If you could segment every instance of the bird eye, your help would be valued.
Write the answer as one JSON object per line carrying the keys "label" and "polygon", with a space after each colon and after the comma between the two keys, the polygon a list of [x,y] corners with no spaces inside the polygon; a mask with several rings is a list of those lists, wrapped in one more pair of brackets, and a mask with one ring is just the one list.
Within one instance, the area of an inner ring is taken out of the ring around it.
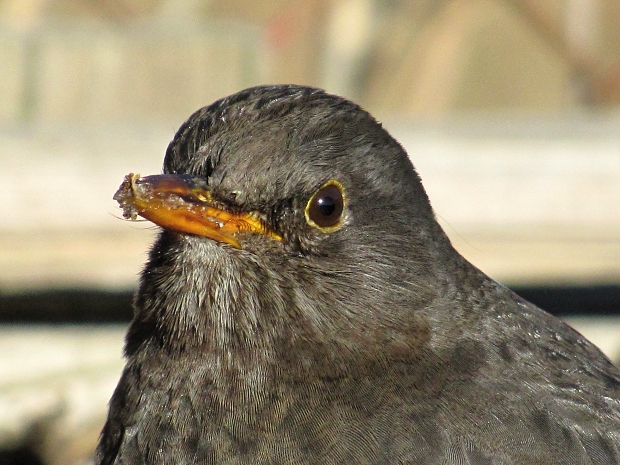
{"label": "bird eye", "polygon": [[342,186],[336,180],[331,180],[325,184],[312,196],[307,205],[305,211],[306,220],[311,225],[320,229],[327,230],[334,229],[340,222],[344,207],[344,196]]}

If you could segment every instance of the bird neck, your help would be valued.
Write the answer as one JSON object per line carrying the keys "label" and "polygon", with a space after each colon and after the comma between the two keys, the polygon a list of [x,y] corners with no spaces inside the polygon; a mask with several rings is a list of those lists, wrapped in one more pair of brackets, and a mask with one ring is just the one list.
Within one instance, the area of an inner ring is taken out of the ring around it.
{"label": "bird neck", "polygon": [[135,301],[135,316],[127,337],[126,353],[130,357],[137,354],[147,346],[179,358],[189,352],[215,360],[218,364],[248,367],[270,364],[275,360],[287,376],[303,377],[310,373],[328,377],[348,376],[352,372],[359,374],[396,361],[413,361],[430,337],[428,323],[418,315],[417,308],[429,304],[437,291],[429,285],[412,290],[406,287],[404,278],[388,273],[383,277],[376,272],[364,283],[360,283],[360,273],[343,273],[327,263],[325,258],[317,259],[316,265],[309,259],[297,267],[292,260],[276,263],[264,263],[248,254],[242,256],[202,240],[163,234],[153,248]]}

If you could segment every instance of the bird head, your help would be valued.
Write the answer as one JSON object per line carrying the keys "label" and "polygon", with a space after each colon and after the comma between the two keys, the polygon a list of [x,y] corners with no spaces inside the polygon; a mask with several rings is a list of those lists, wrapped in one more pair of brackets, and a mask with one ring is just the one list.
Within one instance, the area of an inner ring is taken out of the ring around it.
{"label": "bird head", "polygon": [[423,312],[433,306],[445,279],[440,271],[450,245],[436,221],[422,185],[404,150],[371,115],[350,101],[313,88],[298,86],[264,86],[251,88],[199,109],[183,124],[168,147],[164,162],[164,174],[144,177],[129,175],[115,196],[129,217],[142,216],[163,227],[142,273],[134,320],[128,336],[127,350],[131,352],[154,340],[165,350],[182,351],[197,345],[216,351],[290,358],[295,366],[309,366],[331,360],[345,366],[352,357],[387,360],[412,357],[430,336]]}

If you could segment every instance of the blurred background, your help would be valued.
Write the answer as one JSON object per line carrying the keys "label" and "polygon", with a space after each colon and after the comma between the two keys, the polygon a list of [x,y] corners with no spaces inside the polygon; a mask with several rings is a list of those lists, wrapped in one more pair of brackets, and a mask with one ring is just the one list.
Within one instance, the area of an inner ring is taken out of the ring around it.
{"label": "blurred background", "polygon": [[126,173],[159,174],[165,149],[177,128],[194,110],[248,86],[269,83],[296,83],[317,86],[351,98],[375,115],[408,151],[425,184],[440,221],[459,251],[485,272],[551,312],[566,318],[615,360],[620,360],[620,0],[131,0],[0,0],[0,464],[88,464],[106,413],[106,405],[122,368],[122,342],[138,274],[155,231],[149,224],[124,222],[112,196]]}

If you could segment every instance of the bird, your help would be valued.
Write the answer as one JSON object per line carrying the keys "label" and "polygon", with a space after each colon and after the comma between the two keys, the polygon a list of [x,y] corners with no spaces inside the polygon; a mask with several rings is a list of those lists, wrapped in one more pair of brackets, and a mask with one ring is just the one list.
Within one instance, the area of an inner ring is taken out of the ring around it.
{"label": "bird", "polygon": [[480,271],[457,252],[438,223],[419,176],[402,146],[365,110],[349,100],[315,88],[297,85],[264,85],[243,90],[198,110],[182,125],[166,149],[162,175],[127,174],[115,196],[127,219],[142,217],[160,227],[141,274],[124,350],[126,365],[110,401],[108,414],[96,451],[96,465],[160,464],[620,464],[620,371],[599,349],[562,321],[531,304]]}

